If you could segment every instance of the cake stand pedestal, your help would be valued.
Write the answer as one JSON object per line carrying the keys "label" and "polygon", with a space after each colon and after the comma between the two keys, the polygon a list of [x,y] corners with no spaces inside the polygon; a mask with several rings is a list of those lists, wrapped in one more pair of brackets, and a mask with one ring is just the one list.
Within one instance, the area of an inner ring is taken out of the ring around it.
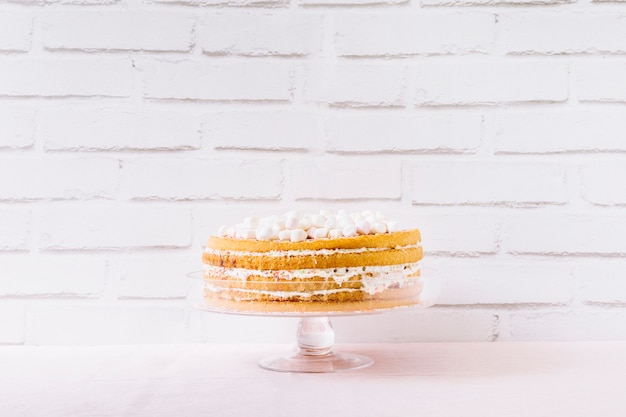
{"label": "cake stand pedestal", "polygon": [[316,373],[331,372],[364,368],[373,364],[373,360],[367,356],[350,353],[333,352],[332,348],[335,340],[335,334],[329,317],[301,317],[297,328],[297,351],[289,354],[273,355],[259,360],[259,366],[265,369],[283,372],[295,372]]}

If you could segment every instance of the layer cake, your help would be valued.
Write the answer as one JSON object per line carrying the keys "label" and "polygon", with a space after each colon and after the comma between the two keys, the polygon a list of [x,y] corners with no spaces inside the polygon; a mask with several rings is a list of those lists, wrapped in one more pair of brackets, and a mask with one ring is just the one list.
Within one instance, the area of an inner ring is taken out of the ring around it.
{"label": "layer cake", "polygon": [[322,211],[317,213],[289,213],[285,215],[246,219],[240,224],[221,228],[218,236],[210,237],[202,255],[205,299],[210,306],[220,309],[256,312],[344,312],[381,309],[418,304],[423,285],[420,276],[420,262],[422,258],[421,238],[419,229],[400,230],[396,221],[386,219],[381,213],[365,212],[351,213]]}

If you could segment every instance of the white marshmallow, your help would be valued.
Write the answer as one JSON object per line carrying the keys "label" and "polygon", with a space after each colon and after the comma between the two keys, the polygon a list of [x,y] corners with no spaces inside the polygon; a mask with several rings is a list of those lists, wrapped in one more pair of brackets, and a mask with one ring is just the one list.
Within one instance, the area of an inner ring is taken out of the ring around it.
{"label": "white marshmallow", "polygon": [[370,224],[370,223],[365,220],[356,220],[355,225],[359,234],[361,234],[365,235],[369,234],[371,229]]}
{"label": "white marshmallow", "polygon": [[359,214],[357,214],[352,217],[354,222],[361,222],[366,220],[367,219],[363,216]]}
{"label": "white marshmallow", "polygon": [[259,217],[254,216],[250,216],[250,217],[245,218],[244,223],[247,227],[254,228],[255,228],[259,225],[260,221]]}
{"label": "white marshmallow", "polygon": [[256,235],[255,236],[257,240],[269,240],[272,238],[273,230],[270,228],[266,226],[259,226],[256,231]]}
{"label": "white marshmallow", "polygon": [[350,224],[346,226],[345,226],[342,231],[343,236],[347,237],[356,236],[357,234],[357,228],[354,224]]}
{"label": "white marshmallow", "polygon": [[343,236],[342,230],[337,228],[336,228],[329,230],[328,235],[329,238],[339,238]]}
{"label": "white marshmallow", "polygon": [[303,241],[307,239],[307,234],[304,230],[300,229],[295,229],[290,231],[290,238],[291,242],[298,242]]}
{"label": "white marshmallow", "polygon": [[336,217],[332,216],[327,218],[322,226],[330,230],[331,229],[335,228],[336,224],[337,226],[337,221]]}
{"label": "white marshmallow", "polygon": [[398,231],[399,229],[399,222],[394,220],[390,221],[387,221],[386,224],[388,232],[392,233]]}
{"label": "white marshmallow", "polygon": [[326,217],[320,214],[316,214],[311,217],[311,222],[313,226],[318,227],[322,227],[325,225]]}
{"label": "white marshmallow", "polygon": [[306,216],[299,221],[298,229],[299,228],[306,230],[312,226],[312,223],[310,217]]}
{"label": "white marshmallow", "polygon": [[299,219],[296,217],[291,217],[291,216],[286,218],[285,227],[288,229],[297,229],[299,226]]}
{"label": "white marshmallow", "polygon": [[238,227],[236,233],[236,238],[241,239],[255,239],[256,237],[256,230],[252,228],[246,227]]}
{"label": "white marshmallow", "polygon": [[284,216],[279,216],[281,217],[277,217],[274,222],[274,226],[280,228],[278,229],[283,230],[286,226],[286,217]]}
{"label": "white marshmallow", "polygon": [[263,217],[253,216],[246,217],[242,223],[230,226],[223,226],[219,228],[218,235],[222,237],[228,237],[242,239],[277,240],[275,239],[300,241],[307,239],[339,238],[345,236],[392,233],[401,230],[399,222],[395,220],[388,220],[381,212],[367,210],[356,212],[349,212],[345,209],[334,212],[327,210],[321,210],[317,212],[303,212],[291,211],[282,215],[271,215]]}
{"label": "white marshmallow", "polygon": [[274,224],[276,219],[276,216],[269,216],[267,217],[261,217],[259,221],[259,226],[266,226],[271,228]]}
{"label": "white marshmallow", "polygon": [[286,229],[284,230],[279,231],[278,236],[279,239],[282,240],[290,240],[291,238],[291,230]]}
{"label": "white marshmallow", "polygon": [[347,218],[341,218],[340,220],[339,218],[335,226],[335,227],[343,229],[349,225],[354,225],[353,221],[351,219]]}
{"label": "white marshmallow", "polygon": [[387,227],[384,223],[378,222],[372,224],[372,231],[375,233],[379,234],[386,233],[387,231]]}

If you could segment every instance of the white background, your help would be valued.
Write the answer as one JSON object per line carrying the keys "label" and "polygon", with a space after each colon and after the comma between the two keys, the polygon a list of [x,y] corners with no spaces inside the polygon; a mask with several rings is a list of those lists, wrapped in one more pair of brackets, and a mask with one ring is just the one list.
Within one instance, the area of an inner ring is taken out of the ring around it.
{"label": "white background", "polygon": [[200,255],[205,239],[225,223],[233,223],[250,214],[281,213],[295,208],[379,209],[422,229],[426,263],[440,269],[447,282],[438,307],[409,313],[335,319],[339,341],[485,341],[626,339],[626,2],[526,0],[166,0],[162,1],[34,0],[0,0],[0,344],[83,344],[219,342],[283,342],[293,340],[294,319],[224,316],[196,311],[188,306],[186,273],[200,268]]}

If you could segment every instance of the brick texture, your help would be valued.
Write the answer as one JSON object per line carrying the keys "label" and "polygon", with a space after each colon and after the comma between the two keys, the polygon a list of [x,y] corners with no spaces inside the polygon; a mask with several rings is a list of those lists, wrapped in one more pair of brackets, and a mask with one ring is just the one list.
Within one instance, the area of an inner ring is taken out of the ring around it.
{"label": "brick texture", "polygon": [[626,205],[626,189],[620,186],[616,187],[614,182],[616,178],[626,178],[626,166],[621,162],[614,161],[610,162],[604,161],[600,163],[590,164],[582,170],[582,192],[585,199],[595,204],[607,206]]}
{"label": "brick texture", "polygon": [[[414,165],[411,170],[412,190],[412,200],[414,204],[454,205],[452,204],[471,205],[521,205],[564,204],[567,198],[564,168],[557,165],[547,164],[539,164],[467,162],[443,162],[441,163],[424,163]],[[479,188],[475,184],[490,184]],[[436,182],[428,180],[433,178],[439,178]]]}
{"label": "brick texture", "polygon": [[26,148],[34,145],[35,135],[35,128],[36,124],[35,117],[35,111],[32,107],[16,105],[18,106],[1,105],[0,108],[0,149],[15,148]]}
{"label": "brick texture", "polygon": [[33,14],[29,13],[21,13],[3,12],[0,16],[0,51],[23,52],[30,50],[33,24]]}
{"label": "brick texture", "polygon": [[323,137],[323,117],[312,112],[294,111],[230,111],[211,114],[205,118],[203,134],[208,144],[217,149],[276,150],[282,151],[295,150],[301,151],[313,148],[320,148]]}
{"label": "brick texture", "polygon": [[420,105],[477,105],[528,102],[556,102],[565,101],[568,97],[568,67],[566,63],[533,60],[514,62],[508,60],[465,58],[452,60],[446,57],[436,60],[429,60],[417,65],[414,71],[415,81],[415,104]]}
{"label": "brick texture", "polygon": [[361,153],[384,152],[445,152],[458,153],[471,152],[479,147],[481,140],[481,131],[482,123],[480,115],[467,113],[453,113],[445,115],[431,113],[423,115],[394,112],[383,113],[379,112],[357,112],[353,113],[335,112],[326,121],[326,135],[328,139],[328,150],[332,152],[348,152]]}
{"label": "brick texture", "polygon": [[626,14],[621,1],[511,0],[0,0],[0,344],[82,344],[283,341],[296,321],[269,320],[253,330],[248,319],[206,314],[189,308],[189,298],[198,297],[199,287],[185,275],[201,268],[200,254],[210,235],[249,216],[324,209],[378,210],[423,233],[424,267],[439,269],[442,288],[439,304],[431,310],[337,320],[339,342],[554,340],[626,339],[622,324],[626,315],[623,278],[626,252],[626,83]]}
{"label": "brick texture", "polygon": [[26,250],[28,247],[30,234],[31,220],[30,212],[27,208],[6,207],[0,205],[0,230],[3,230],[0,234],[0,251]]}
{"label": "brick texture", "polygon": [[623,260],[615,259],[598,263],[587,262],[574,270],[574,275],[580,283],[580,288],[579,295],[582,302],[589,304],[601,304],[606,305],[626,303],[626,280],[623,279],[620,272],[624,266]]}
{"label": "brick texture", "polygon": [[574,2],[571,0],[421,0],[419,3],[425,6],[472,6],[495,5],[536,5],[540,6],[565,4]]}
{"label": "brick texture", "polygon": [[[43,16],[43,44],[47,49],[114,50],[182,51],[189,51],[191,43],[194,20],[190,15],[168,12],[156,12],[138,11],[134,12],[118,11],[110,11],[95,13],[88,11],[74,11],[70,12],[52,12]],[[84,36],[75,36],[79,32]]]}
{"label": "brick texture", "polygon": [[529,304],[538,305],[569,304],[574,297],[575,287],[572,278],[573,274],[571,266],[565,263],[547,262],[527,262],[523,265],[503,263],[492,263],[486,266],[479,258],[463,261],[456,260],[443,263],[439,268],[446,277],[445,287],[440,298],[440,303],[446,305],[476,305]]}
{"label": "brick texture", "polygon": [[0,305],[0,317],[3,317],[0,321],[0,344],[24,344],[24,330],[25,314],[24,307],[20,306],[6,305]]}
{"label": "brick texture", "polygon": [[626,127],[626,113],[623,109],[606,110],[591,108],[584,108],[579,110],[565,111],[507,111],[496,115],[486,123],[494,125],[497,137],[496,150],[500,153],[525,154],[604,152],[616,152],[625,150],[626,146],[622,140],[621,133]]}
{"label": "brick texture", "polygon": [[202,19],[201,34],[199,43],[204,53],[212,55],[276,56],[303,56],[317,53],[321,50],[323,30],[321,15],[299,14],[282,12],[270,14],[264,13],[245,14],[237,13],[224,13],[209,15]]}
{"label": "brick texture", "polygon": [[51,255],[34,256],[20,255],[2,258],[3,278],[0,282],[0,297],[49,297],[74,298],[83,297],[96,298],[103,293],[106,277],[106,264],[104,259],[86,256],[79,256],[71,255],[59,257]]}
{"label": "brick texture", "polygon": [[489,13],[441,13],[413,14],[403,11],[392,14],[374,14],[366,16],[350,13],[337,16],[335,20],[337,53],[343,56],[406,56],[422,54],[443,54],[473,52],[489,52],[494,41],[496,20],[494,15]]}
{"label": "brick texture", "polygon": [[[613,236],[619,236],[626,232],[626,222],[622,216],[609,215],[601,216],[569,215],[553,216],[523,216],[512,218],[508,221],[505,233],[507,252],[515,253],[566,255],[570,254],[591,255],[620,255],[626,253],[626,241],[619,239],[614,239]],[[537,239],[537,232],[541,230],[542,239]]]}
{"label": "brick texture", "polygon": [[191,112],[167,106],[83,106],[47,107],[40,112],[39,123],[43,126],[42,133],[45,150],[86,151],[135,150],[167,150],[196,149],[200,147],[201,116],[199,112]]}
{"label": "brick texture", "polygon": [[42,214],[40,219],[41,237],[38,243],[42,250],[112,250],[132,248],[188,247],[191,239],[191,218],[189,210],[183,207],[135,207],[91,205],[83,207],[67,206],[51,207]]}
{"label": "brick texture", "polygon": [[499,222],[494,221],[493,217],[482,215],[458,214],[454,215],[444,214],[423,214],[418,217],[419,221],[418,225],[422,233],[424,250],[429,254],[460,256],[464,257],[494,254],[498,252]]}
{"label": "brick texture", "polygon": [[[102,305],[86,306],[36,306],[28,309],[26,315],[26,337],[30,344],[68,344],[79,345],[151,343],[180,343],[197,341],[187,327],[189,311],[180,307],[167,307],[155,306],[139,309],[129,306]],[[66,324],[61,328],[56,324],[61,322]]]}
{"label": "brick texture", "polygon": [[[626,28],[623,22],[625,16],[612,13],[599,13],[579,12],[573,13],[553,12],[549,13],[543,12],[504,14],[499,22],[505,41],[506,52],[520,54],[575,54],[622,53],[626,52]],[[542,27],[540,32],[532,28]],[[609,31],[613,36],[604,36]]]}
{"label": "brick texture", "polygon": [[228,101],[232,100],[241,101],[289,101],[291,97],[292,64],[274,61],[242,63],[236,62],[227,62],[215,63],[209,60],[194,61],[148,60],[141,63],[140,67],[143,77],[143,96],[147,98],[170,99],[186,99]]}
{"label": "brick texture", "polygon": [[147,199],[172,199],[176,200],[195,199],[228,198],[237,199],[244,195],[249,199],[274,199],[279,197],[281,192],[282,172],[280,161],[210,160],[199,159],[193,160],[186,159],[174,160],[159,158],[153,158],[149,160],[139,159],[125,161],[122,173],[121,192],[126,198]]}
{"label": "brick texture", "polygon": [[115,262],[111,267],[112,274],[120,279],[118,297],[122,299],[180,299],[185,298],[193,283],[190,279],[186,279],[186,275],[194,270],[198,271],[201,267],[201,261],[199,256],[192,254],[165,253],[157,258],[151,255],[123,257]]}
{"label": "brick texture", "polygon": [[0,56],[0,97],[5,96],[28,97],[38,96],[47,97],[85,97],[92,96],[115,97],[129,97],[132,87],[132,64],[130,60],[122,58],[63,58],[41,59],[32,58],[14,59]]}
{"label": "brick texture", "polygon": [[[13,201],[18,200],[31,200],[55,198],[62,199],[84,199],[98,197],[111,197],[115,190],[119,169],[118,160],[106,158],[78,158],[74,159],[66,158],[51,159],[33,158],[13,158],[1,160],[0,165],[0,195],[3,200]],[[21,180],[15,181],[16,176]]]}
{"label": "brick texture", "polygon": [[356,164],[348,160],[336,159],[330,160],[293,161],[288,173],[292,187],[289,191],[297,199],[345,200],[356,199],[398,199],[401,195],[400,179],[401,175],[400,166],[394,163],[378,161],[374,164],[367,166]]}
{"label": "brick texture", "polygon": [[402,105],[404,100],[406,78],[404,65],[395,63],[369,64],[349,61],[327,66],[313,65],[307,68],[304,89],[304,99],[309,102],[321,102],[339,106],[370,107],[392,107]]}
{"label": "brick texture", "polygon": [[626,86],[616,81],[626,69],[626,63],[622,60],[618,61],[592,60],[587,60],[576,63],[576,80],[579,100],[586,102],[626,102]]}

